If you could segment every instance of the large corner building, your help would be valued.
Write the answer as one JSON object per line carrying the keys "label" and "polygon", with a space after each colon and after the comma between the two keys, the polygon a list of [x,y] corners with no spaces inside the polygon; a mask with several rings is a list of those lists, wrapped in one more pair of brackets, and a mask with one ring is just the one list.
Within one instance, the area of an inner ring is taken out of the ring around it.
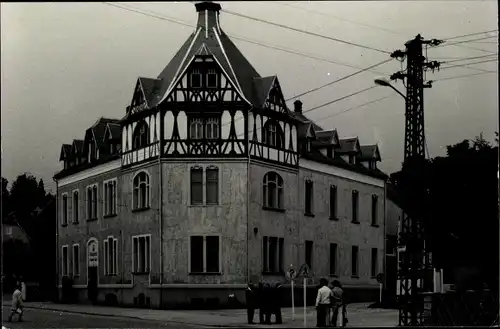
{"label": "large corner building", "polygon": [[336,130],[325,130],[303,115],[301,102],[296,99],[294,109],[287,108],[277,76],[261,76],[223,31],[219,19],[220,4],[205,2],[196,4],[198,18],[197,27],[157,78],[138,77],[130,105],[121,119],[100,118],[85,133],[84,138],[62,146],[60,158],[65,168],[56,174],[58,209],[58,274],[61,283],[64,276],[70,277],[81,301],[86,301],[88,284],[97,286],[98,301],[128,305],[159,307],[188,304],[225,304],[231,291],[241,301],[246,283],[261,281],[287,283],[285,273],[291,264],[297,269],[304,263],[308,264],[314,276],[308,284],[316,284],[321,276],[337,277],[344,286],[360,299],[378,295],[376,275],[384,270],[385,175],[376,168],[381,159],[377,145],[360,145],[358,138],[339,138]]}

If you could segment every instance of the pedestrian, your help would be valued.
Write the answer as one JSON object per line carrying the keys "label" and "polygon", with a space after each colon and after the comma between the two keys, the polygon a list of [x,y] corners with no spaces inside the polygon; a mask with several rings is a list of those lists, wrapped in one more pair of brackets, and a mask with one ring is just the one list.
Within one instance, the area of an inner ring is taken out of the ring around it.
{"label": "pedestrian", "polygon": [[271,286],[269,283],[265,283],[263,291],[264,291],[263,295],[264,316],[264,323],[267,324],[271,324],[272,301],[272,295]]}
{"label": "pedestrian", "polygon": [[256,294],[254,290],[254,286],[252,282],[249,282],[249,283],[246,290],[246,298],[247,316],[248,324],[254,324],[254,316],[256,305],[257,300],[256,299]]}
{"label": "pedestrian", "polygon": [[23,309],[23,301],[21,289],[21,285],[17,284],[14,292],[12,296],[12,306],[10,315],[7,322],[11,322],[14,315],[17,314],[19,315],[18,321],[20,322],[22,321]]}
{"label": "pedestrian", "polygon": [[320,281],[320,289],[319,287],[316,300],[317,320],[317,327],[326,327],[327,313],[331,303],[332,291],[328,286],[328,282],[325,278],[321,278]]}
{"label": "pedestrian", "polygon": [[332,309],[333,309],[331,322],[334,326],[339,327],[344,327],[346,322],[344,321],[345,317],[345,307],[343,297],[343,290],[341,285],[338,280],[334,280],[332,284],[333,287],[332,292]]}
{"label": "pedestrian", "polygon": [[282,302],[282,293],[281,284],[278,282],[276,282],[273,288],[272,309],[273,307],[272,313],[274,313],[275,317],[275,323],[278,324],[282,324],[282,314],[281,310]]}
{"label": "pedestrian", "polygon": [[261,282],[260,281],[258,285],[257,296],[257,302],[259,310],[259,322],[260,324],[264,324],[264,315],[265,311],[264,306],[264,284]]}
{"label": "pedestrian", "polygon": [[26,286],[22,276],[19,276],[19,280],[18,278],[20,284],[22,295],[23,301],[26,301]]}

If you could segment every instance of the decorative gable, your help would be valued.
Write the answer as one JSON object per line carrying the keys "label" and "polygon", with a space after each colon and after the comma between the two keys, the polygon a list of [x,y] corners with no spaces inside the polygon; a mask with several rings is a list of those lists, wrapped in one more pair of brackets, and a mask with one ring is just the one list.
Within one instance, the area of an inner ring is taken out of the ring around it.
{"label": "decorative gable", "polygon": [[142,79],[138,78],[134,92],[129,111],[129,115],[132,115],[140,112],[147,108],[147,104],[146,99],[143,88],[142,87],[141,80]]}
{"label": "decorative gable", "polygon": [[277,112],[288,114],[290,112],[287,108],[285,100],[277,77],[275,75],[269,90],[268,90],[266,99],[263,107]]}

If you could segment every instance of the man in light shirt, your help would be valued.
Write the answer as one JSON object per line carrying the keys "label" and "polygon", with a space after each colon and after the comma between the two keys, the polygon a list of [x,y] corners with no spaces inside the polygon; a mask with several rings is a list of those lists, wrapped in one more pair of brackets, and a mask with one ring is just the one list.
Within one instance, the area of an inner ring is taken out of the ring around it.
{"label": "man in light shirt", "polygon": [[321,278],[320,281],[320,288],[319,288],[316,300],[317,318],[317,327],[326,327],[326,321],[328,310],[331,304],[332,292],[328,286],[328,282],[325,278]]}
{"label": "man in light shirt", "polygon": [[19,283],[18,283],[14,292],[12,296],[12,304],[11,313],[8,319],[8,322],[11,322],[14,315],[18,314],[19,318],[18,321],[20,322],[22,321],[23,307],[23,300],[22,296],[21,287]]}

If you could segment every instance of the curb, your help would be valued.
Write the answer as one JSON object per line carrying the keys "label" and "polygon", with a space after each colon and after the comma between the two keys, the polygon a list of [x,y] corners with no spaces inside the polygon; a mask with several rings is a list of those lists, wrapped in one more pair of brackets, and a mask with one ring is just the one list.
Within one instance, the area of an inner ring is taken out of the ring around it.
{"label": "curb", "polygon": [[[24,306],[25,309],[36,309],[41,310],[61,312],[63,313],[78,314],[96,316],[110,317],[123,318],[135,319],[144,321],[155,322],[159,322],[172,323],[183,324],[193,326],[216,327],[214,328],[227,327],[241,327],[241,325],[214,325],[204,324],[202,325],[198,323],[193,323],[181,321],[169,320],[156,320],[141,318],[143,317],[124,315],[120,315],[105,313],[99,313],[82,311],[78,311],[66,310],[48,307],[38,306]],[[2,305],[2,307],[10,307],[10,305]]]}

